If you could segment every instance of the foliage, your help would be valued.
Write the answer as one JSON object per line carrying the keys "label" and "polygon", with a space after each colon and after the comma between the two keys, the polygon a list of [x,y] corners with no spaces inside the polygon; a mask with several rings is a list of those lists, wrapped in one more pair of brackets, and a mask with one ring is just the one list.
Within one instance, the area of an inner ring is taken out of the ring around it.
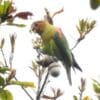
{"label": "foliage", "polygon": [[[4,46],[6,41],[4,38],[1,38],[0,45],[0,49],[4,62],[4,64],[1,60],[0,63],[0,100],[13,100],[13,96],[11,92],[9,90],[5,89],[7,86],[16,85],[20,86],[28,96],[32,99],[32,98],[25,88],[28,87],[35,88],[35,86],[34,82],[20,81],[16,78],[16,69],[11,68],[13,67],[12,65],[13,57],[16,41],[16,36],[17,35],[14,34],[10,35],[9,40],[10,38],[11,49],[11,53],[9,59],[9,65],[8,62],[6,59],[6,58],[3,48],[4,50]],[[20,24],[14,23],[15,18],[20,18],[26,20],[28,19],[28,16],[32,16],[32,13],[27,11],[23,12],[21,12],[15,13],[16,10],[13,5],[12,1],[8,0],[4,1],[6,0],[0,0],[0,25],[4,24],[6,21],[6,25],[11,25],[19,27],[23,27],[27,26],[24,24]],[[12,14],[14,13],[16,15]]]}
{"label": "foliage", "polygon": [[98,99],[99,100],[100,100],[100,82],[96,81],[98,80],[93,79],[93,84],[92,82],[94,92],[95,92]]}
{"label": "foliage", "polygon": [[81,78],[81,83],[79,87],[78,86],[79,92],[79,99],[78,98],[78,96],[74,95],[73,98],[74,100],[92,100],[91,99],[89,96],[85,95],[86,96],[83,95],[85,91],[86,87],[86,79]]}
{"label": "foliage", "polygon": [[[54,77],[58,77],[60,73],[59,65],[57,62],[59,61],[54,57],[46,55],[41,52],[41,49],[43,45],[42,40],[41,38],[37,38],[36,40],[32,40],[32,44],[33,48],[37,51],[38,54],[37,59],[39,60],[32,61],[32,65],[30,68],[33,72],[34,73],[36,78],[37,78],[38,83],[36,84],[33,82],[23,81],[19,81],[16,77],[16,69],[13,68],[12,63],[15,49],[16,43],[16,34],[12,34],[14,35],[10,35],[9,39],[10,39],[11,48],[9,60],[9,65],[8,62],[6,59],[5,54],[3,49],[6,41],[4,38],[1,39],[0,44],[0,48],[4,63],[0,61],[0,100],[13,100],[13,93],[10,92],[10,88],[9,90],[5,88],[8,86],[16,85],[21,87],[22,89],[30,99],[30,100],[34,100],[34,98],[37,100],[40,100],[41,98],[51,100],[56,100],[61,96],[64,94],[64,93],[61,88],[54,89],[52,85],[51,87],[51,91],[53,94],[53,96],[50,96],[44,92],[45,87],[47,87],[50,82],[49,77],[50,75]],[[12,26],[20,27],[22,28],[26,26],[25,24],[19,23],[21,24],[15,23],[15,19],[18,18],[25,20],[28,20],[28,17],[33,15],[32,13],[28,11],[20,12],[16,13],[17,10],[16,9],[14,6],[12,1],[8,0],[0,0],[0,25],[4,24]],[[79,34],[79,39],[78,37],[77,42],[75,45],[72,49],[73,50],[80,42],[80,41],[84,40],[87,34],[88,34],[94,29],[96,22],[95,20],[90,21],[86,19],[81,19],[76,27]],[[86,89],[86,80],[82,78],[81,79],[80,86],[78,87],[79,91],[79,95],[78,96],[76,95],[73,96],[73,100],[91,100],[92,98],[87,95],[84,95],[84,93]],[[57,15],[63,12],[64,10],[63,8],[55,12],[51,15],[47,8],[44,9],[46,14],[44,17],[44,20],[46,20],[51,24],[53,24],[53,18]],[[100,94],[100,83],[97,81],[93,79],[93,89],[99,99],[100,100],[100,96],[97,94]],[[100,0],[90,0],[90,4],[92,9],[97,9],[100,5]],[[34,97],[31,96],[26,89],[28,87],[29,87],[34,90],[36,89],[35,95],[36,93],[36,98]]]}
{"label": "foliage", "polygon": [[7,90],[2,90],[0,93],[0,100],[13,100],[13,97],[11,92]]}
{"label": "foliage", "polygon": [[86,19],[81,19],[80,21],[79,19],[79,23],[80,24],[76,25],[77,30],[79,34],[79,38],[78,38],[76,43],[72,49],[72,50],[85,38],[87,34],[89,34],[91,31],[92,30],[94,29],[96,22],[97,21],[93,20],[90,22]]}
{"label": "foliage", "polygon": [[[15,18],[18,18],[16,17],[26,20],[28,19],[28,16],[32,16],[33,14],[32,13],[27,11],[23,12],[20,12],[16,13],[16,9],[13,4],[13,2],[9,0],[5,1],[6,0],[1,0],[0,3],[0,23],[8,22],[7,23],[7,25],[11,25],[19,27],[24,27],[25,25],[24,24],[20,24],[14,23]],[[15,13],[15,15],[12,14]]]}
{"label": "foliage", "polygon": [[[12,68],[12,60],[14,59],[10,59],[9,64],[10,62],[10,68],[8,65],[3,51],[3,47],[5,43],[4,37],[2,40],[1,38],[0,46],[1,52],[4,59],[4,63],[5,61],[4,65],[1,61],[0,70],[0,100],[13,100],[13,98],[12,94],[9,90],[5,90],[6,87],[10,85],[18,85],[22,87],[26,87],[24,88],[28,87],[35,88],[35,84],[32,82],[28,82],[26,81],[22,82],[24,81],[12,80],[17,78],[15,77],[16,73],[16,70]],[[15,35],[10,35],[10,39],[11,49],[11,53],[14,53],[15,43],[16,39]]]}

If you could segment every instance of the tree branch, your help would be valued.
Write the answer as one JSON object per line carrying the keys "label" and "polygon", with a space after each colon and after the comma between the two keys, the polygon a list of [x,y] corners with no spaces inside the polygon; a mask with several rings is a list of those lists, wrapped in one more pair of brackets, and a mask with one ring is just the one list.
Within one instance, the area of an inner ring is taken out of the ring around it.
{"label": "tree branch", "polygon": [[[2,48],[1,47],[1,51],[5,64],[5,66],[8,67],[6,58],[5,57],[4,53]],[[25,88],[21,86],[21,87],[23,90],[31,100],[34,100],[30,94],[29,94]],[[15,77],[13,78],[17,81],[19,80]]]}
{"label": "tree branch", "polygon": [[61,13],[65,10],[63,8],[53,13],[52,18],[56,15]]}
{"label": "tree branch", "polygon": [[36,100],[40,100],[41,95],[45,86],[46,83],[49,76],[49,69],[48,71],[45,78],[42,86],[36,98]]}

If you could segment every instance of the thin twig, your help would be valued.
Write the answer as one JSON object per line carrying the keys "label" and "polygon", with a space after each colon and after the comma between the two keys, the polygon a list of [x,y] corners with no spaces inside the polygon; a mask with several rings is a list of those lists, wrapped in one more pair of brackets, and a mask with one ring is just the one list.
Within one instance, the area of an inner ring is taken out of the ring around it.
{"label": "thin twig", "polygon": [[77,41],[73,47],[72,46],[71,50],[75,49],[80,42],[78,39]]}
{"label": "thin twig", "polygon": [[53,20],[50,14],[50,13],[47,8],[45,8],[46,16],[44,16],[45,20],[46,20],[51,24],[53,25]]}
{"label": "thin twig", "polygon": [[48,21],[49,23],[53,25],[53,17],[58,14],[62,13],[64,10],[63,8],[58,11],[54,12],[52,16],[51,15],[47,8],[45,8],[46,16],[44,16],[44,19]]}
{"label": "thin twig", "polygon": [[1,47],[1,51],[3,58],[5,64],[8,68],[7,63],[4,53],[2,48]]}
{"label": "thin twig", "polygon": [[[32,97],[22,85],[21,87],[23,90],[31,100],[34,100]],[[17,81],[19,80],[15,77],[13,78]]]}
{"label": "thin twig", "polygon": [[[38,75],[38,89],[37,89],[37,96],[38,96],[39,93],[40,92],[40,87],[41,87],[41,71],[40,71],[40,67],[39,67],[39,75]],[[35,99],[38,100],[38,99]],[[36,97],[37,98],[37,97]]]}
{"label": "thin twig", "polygon": [[58,11],[54,12],[54,15],[53,13],[52,18],[56,15],[61,13],[65,10],[63,8]]}
{"label": "thin twig", "polygon": [[13,52],[11,52],[9,59],[10,68],[12,68],[12,64],[13,58]]}
{"label": "thin twig", "polygon": [[[4,53],[2,48],[1,47],[1,52],[5,63],[6,67],[8,67],[6,58],[5,57]],[[23,90],[31,100],[34,100],[30,94],[29,94],[25,88],[21,86],[21,87]],[[17,81],[19,80],[15,77],[13,78]]]}
{"label": "thin twig", "polygon": [[36,100],[40,100],[40,98],[44,88],[48,78],[49,74],[49,69],[48,71],[45,78],[42,86],[36,98]]}
{"label": "thin twig", "polygon": [[82,100],[83,92],[80,92],[80,99],[78,100]]}

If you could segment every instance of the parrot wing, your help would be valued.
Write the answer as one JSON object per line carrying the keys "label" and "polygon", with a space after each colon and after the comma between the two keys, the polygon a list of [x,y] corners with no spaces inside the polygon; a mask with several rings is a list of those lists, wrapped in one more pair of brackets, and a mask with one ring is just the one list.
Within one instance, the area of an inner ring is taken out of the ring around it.
{"label": "parrot wing", "polygon": [[[82,72],[82,70],[76,61],[74,55],[72,53],[73,63],[73,70],[75,66],[75,68],[76,68]],[[74,69],[74,71],[75,71],[75,70]]]}
{"label": "parrot wing", "polygon": [[61,29],[57,31],[54,33],[54,35],[53,39],[55,43],[59,50],[61,57],[59,57],[63,59],[60,59],[63,63],[65,67],[68,79],[70,84],[72,84],[71,77],[71,65],[74,70],[74,67],[81,71],[82,73],[82,70],[76,61],[74,56],[69,48],[68,42],[67,41],[64,35],[61,30]]}
{"label": "parrot wing", "polygon": [[[60,58],[63,58],[61,59],[60,59],[63,63],[65,67],[68,79],[68,80],[71,86],[72,83],[71,78],[71,66],[73,62],[72,59],[72,55],[70,50],[66,39],[62,32],[60,30],[60,34],[59,32],[55,32],[54,35],[53,39],[56,45],[59,50],[59,52],[61,56]],[[57,55],[56,54],[56,56],[57,56]],[[60,57],[58,57],[58,58],[59,58]]]}

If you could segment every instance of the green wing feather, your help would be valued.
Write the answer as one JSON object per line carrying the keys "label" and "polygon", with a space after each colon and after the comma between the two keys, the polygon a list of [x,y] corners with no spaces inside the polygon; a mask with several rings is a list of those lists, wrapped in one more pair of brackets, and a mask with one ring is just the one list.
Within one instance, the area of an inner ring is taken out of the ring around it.
{"label": "green wing feather", "polygon": [[[67,41],[63,33],[62,34],[60,33],[60,35],[59,34],[58,32],[55,32],[53,39],[54,39],[54,41],[59,50],[59,52],[61,55],[62,56],[62,60],[65,63],[65,62],[68,62],[70,66],[72,64],[73,61],[72,61],[72,54],[71,54],[71,50],[69,49],[69,46]],[[61,36],[60,35],[61,35]]]}
{"label": "green wing feather", "polygon": [[72,55],[70,50],[66,39],[64,35],[62,34],[64,33],[60,33],[59,35],[59,32],[55,32],[54,37],[53,36],[56,46],[57,44],[57,46],[59,50],[60,55],[61,53],[61,58],[63,59],[61,59],[65,67],[67,76],[68,78],[68,80],[71,86],[72,83],[71,76],[71,67],[73,63]]}

